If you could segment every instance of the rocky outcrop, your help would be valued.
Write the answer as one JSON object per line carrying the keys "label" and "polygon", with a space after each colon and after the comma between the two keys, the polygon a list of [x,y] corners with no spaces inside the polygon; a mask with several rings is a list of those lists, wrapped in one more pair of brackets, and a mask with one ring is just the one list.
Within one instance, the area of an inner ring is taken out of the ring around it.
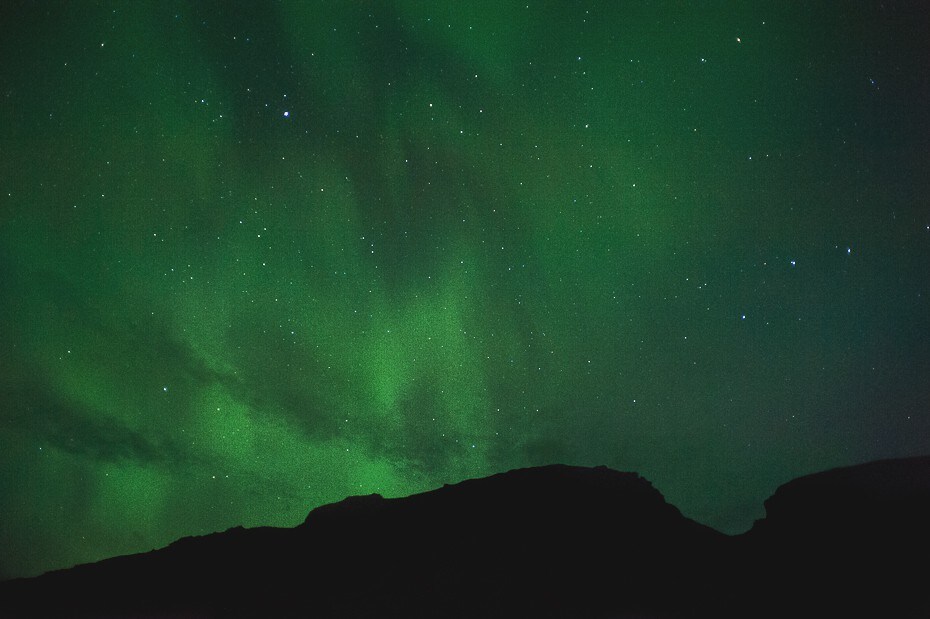
{"label": "rocky outcrop", "polygon": [[930,595],[925,594],[930,573],[930,457],[881,461],[836,469],[795,479],[779,488],[765,503],[766,514],[742,540],[742,551],[756,566],[753,572],[760,576],[742,584],[752,597],[772,600],[773,616],[786,613],[796,616],[845,616],[930,617]]}

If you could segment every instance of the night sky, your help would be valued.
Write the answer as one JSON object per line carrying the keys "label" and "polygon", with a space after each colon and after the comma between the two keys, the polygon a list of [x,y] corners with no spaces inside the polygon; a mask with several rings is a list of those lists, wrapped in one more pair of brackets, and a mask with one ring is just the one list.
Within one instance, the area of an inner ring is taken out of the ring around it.
{"label": "night sky", "polygon": [[638,471],[688,516],[732,534],[748,529],[777,485],[802,474],[871,459],[930,453],[930,25],[918,2],[434,2],[2,2],[0,20],[0,577],[22,575],[161,546],[179,537],[244,525],[294,526],[315,506],[365,492],[399,496],[513,468],[559,462]]}

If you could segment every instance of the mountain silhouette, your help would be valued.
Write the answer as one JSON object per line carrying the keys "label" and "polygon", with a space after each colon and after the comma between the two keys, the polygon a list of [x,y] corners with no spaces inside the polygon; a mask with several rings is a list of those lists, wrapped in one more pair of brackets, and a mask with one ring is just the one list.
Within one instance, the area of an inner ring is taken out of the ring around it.
{"label": "mountain silhouette", "polygon": [[293,528],[236,528],[217,534],[182,539],[165,548],[0,584],[0,616],[173,617],[777,617],[930,617],[927,524],[930,520],[930,457],[872,463],[813,475],[784,484],[766,503],[767,516],[744,535],[729,537],[684,517],[643,477],[602,467],[589,468],[558,465],[516,470],[393,500],[372,494],[313,509],[302,524]]}
{"label": "mountain silhouette", "polygon": [[742,552],[756,563],[765,581],[744,583],[746,590],[761,595],[766,592],[773,599],[774,615],[799,616],[795,609],[804,609],[804,616],[905,617],[930,617],[930,487],[930,457],[879,461],[857,466],[836,469],[799,478],[782,485],[765,503],[766,515],[743,538]]}

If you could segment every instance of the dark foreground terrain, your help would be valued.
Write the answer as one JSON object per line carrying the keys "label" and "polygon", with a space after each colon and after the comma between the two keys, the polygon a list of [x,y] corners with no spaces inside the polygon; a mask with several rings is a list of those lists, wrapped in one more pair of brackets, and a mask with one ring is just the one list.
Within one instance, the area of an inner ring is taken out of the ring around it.
{"label": "dark foreground terrain", "polygon": [[313,510],[302,525],[289,529],[235,529],[202,537],[182,539],[163,549],[0,584],[0,616],[187,617],[568,617],[930,617],[930,457],[878,462],[801,477],[783,486],[765,503],[767,516],[744,535],[730,538],[686,518],[639,475],[606,469],[555,466],[518,470],[401,499],[384,499],[376,495],[357,497]]}

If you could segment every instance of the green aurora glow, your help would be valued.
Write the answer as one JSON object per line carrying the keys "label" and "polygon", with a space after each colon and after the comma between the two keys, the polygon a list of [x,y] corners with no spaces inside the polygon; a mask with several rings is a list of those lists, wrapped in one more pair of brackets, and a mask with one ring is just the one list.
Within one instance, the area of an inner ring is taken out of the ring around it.
{"label": "green aurora glow", "polygon": [[731,533],[747,529],[776,485],[798,475],[842,464],[930,452],[930,290],[930,137],[926,23],[919,5],[860,3],[499,2],[79,2],[14,2],[0,9],[0,546],[0,576],[23,575],[166,544],[177,537],[245,525],[295,525],[314,506],[364,492],[398,496],[517,467],[560,462],[639,471],[687,515]]}

